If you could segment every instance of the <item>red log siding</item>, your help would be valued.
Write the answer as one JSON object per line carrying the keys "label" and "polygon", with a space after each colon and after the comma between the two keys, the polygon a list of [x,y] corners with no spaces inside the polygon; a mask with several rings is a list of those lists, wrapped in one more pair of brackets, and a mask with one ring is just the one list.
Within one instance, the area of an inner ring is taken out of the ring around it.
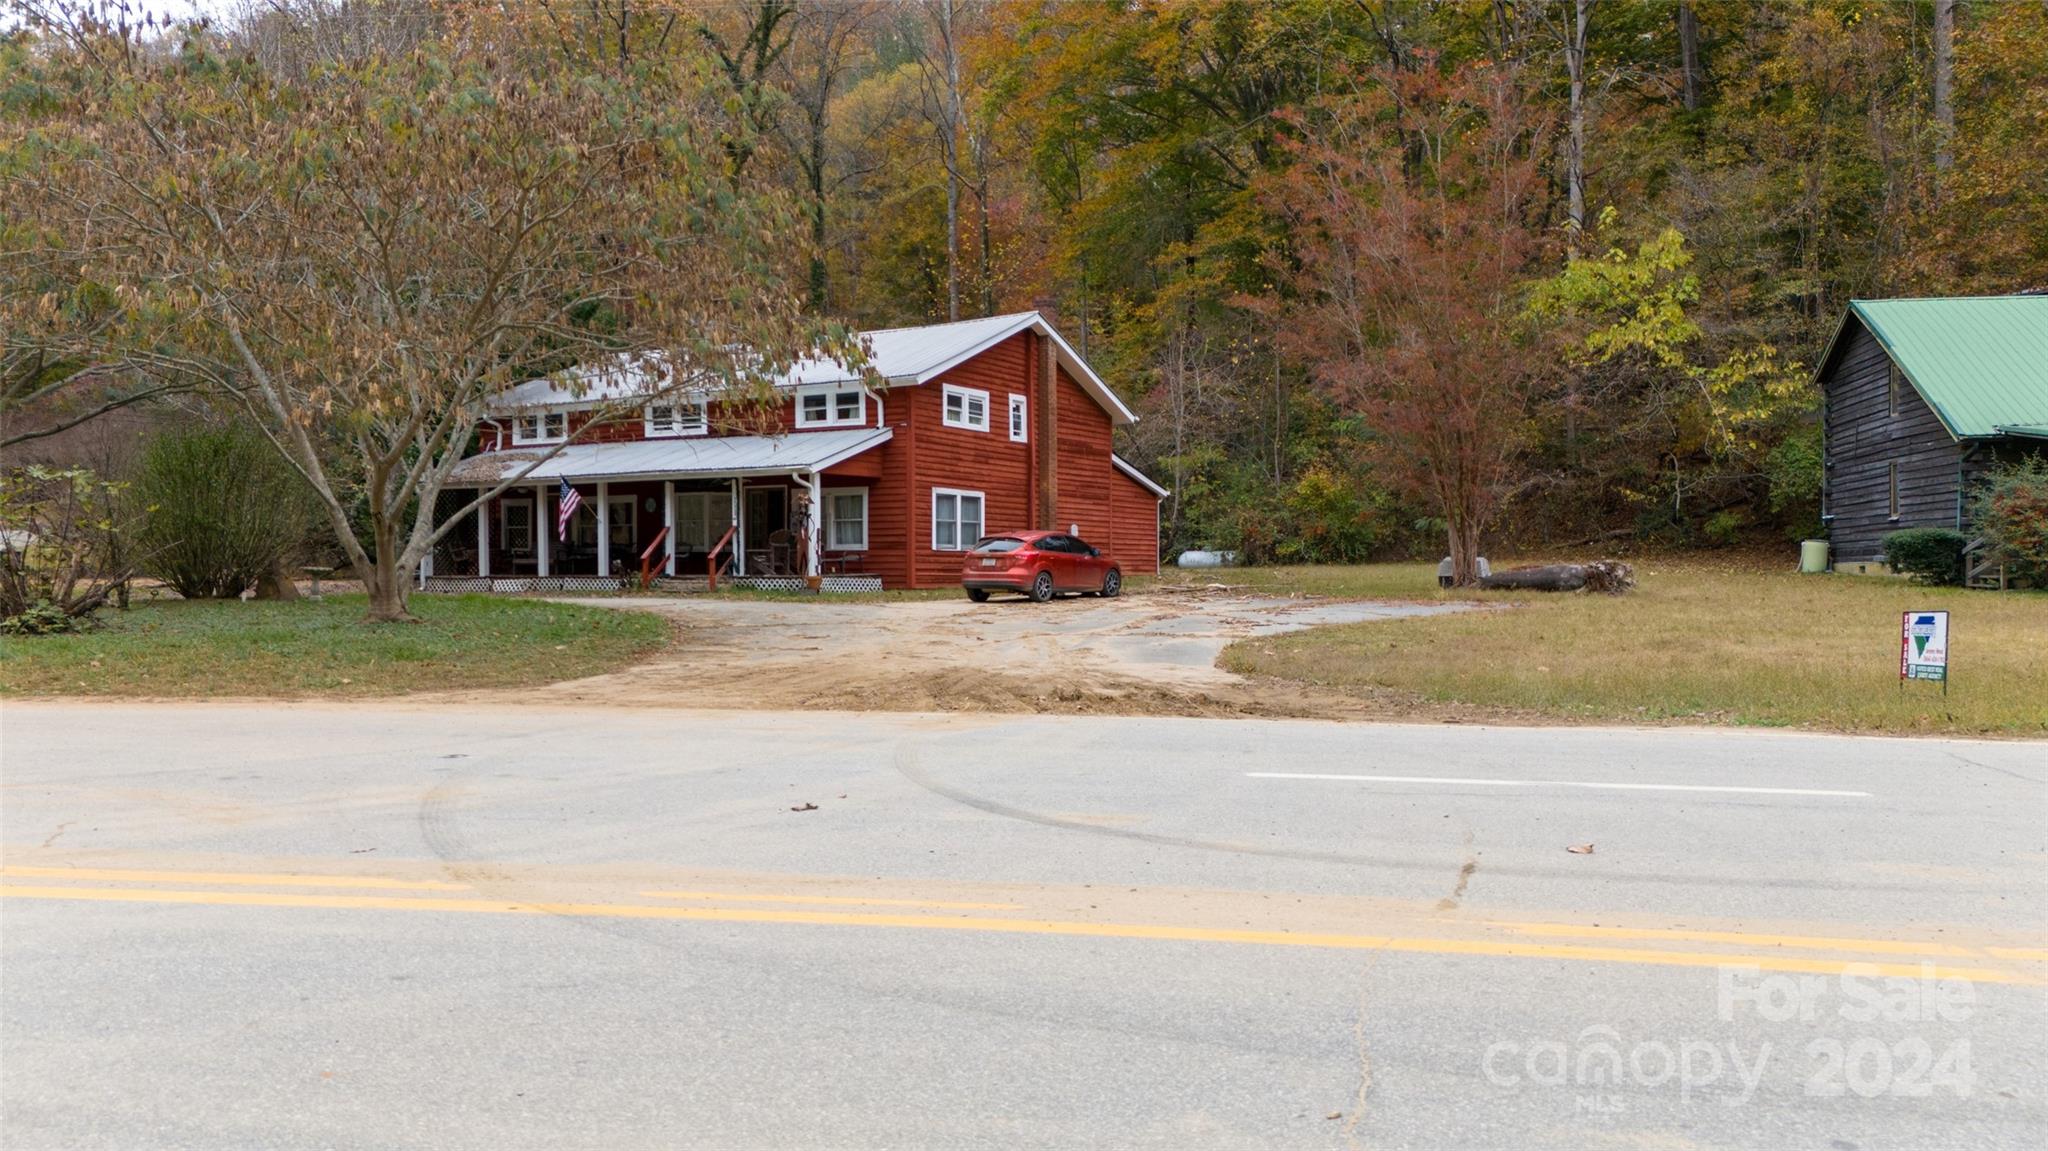
{"label": "red log siding", "polygon": [[[911,518],[907,552],[912,561],[909,586],[930,587],[958,583],[965,552],[932,549],[932,488],[940,487],[983,492],[985,532],[1024,530],[1030,528],[1029,485],[1029,444],[1010,441],[1006,425],[1008,396],[1028,393],[1027,334],[1020,334],[969,360],[927,384],[895,390],[889,394],[891,421],[908,419],[914,430],[912,494],[907,502]],[[946,383],[988,391],[989,431],[983,432],[944,426],[942,385]]]}
{"label": "red log siding", "polygon": [[1111,484],[1111,525],[1108,546],[1125,572],[1135,574],[1156,574],[1159,569],[1159,499],[1154,493],[1118,470]]}
{"label": "red log siding", "polygon": [[1083,539],[1108,540],[1111,529],[1111,494],[1117,476],[1110,461],[1111,429],[1109,414],[1062,369],[1058,374],[1057,437],[1058,463],[1055,526],[1064,530],[1075,526]]}

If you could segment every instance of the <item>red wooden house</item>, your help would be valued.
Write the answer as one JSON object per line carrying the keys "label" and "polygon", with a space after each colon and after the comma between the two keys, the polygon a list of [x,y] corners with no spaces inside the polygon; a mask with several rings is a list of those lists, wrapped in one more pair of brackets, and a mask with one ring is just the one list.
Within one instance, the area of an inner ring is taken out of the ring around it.
{"label": "red wooden house", "polygon": [[[526,477],[478,510],[474,532],[453,530],[422,569],[423,586],[439,590],[615,586],[643,570],[671,579],[725,578],[778,586],[849,590],[956,585],[965,553],[981,535],[1007,530],[1067,528],[1116,555],[1126,573],[1151,573],[1158,568],[1160,487],[1112,452],[1112,430],[1137,418],[1038,311],[865,334],[882,388],[830,361],[806,361],[777,385],[778,409],[735,428],[712,399],[673,389],[620,420],[620,405],[635,396],[664,392],[629,365],[593,372],[578,385],[536,380],[503,395],[478,452],[458,466],[442,499],[453,508],[529,466]],[[564,480],[581,499],[565,531],[557,532]]]}

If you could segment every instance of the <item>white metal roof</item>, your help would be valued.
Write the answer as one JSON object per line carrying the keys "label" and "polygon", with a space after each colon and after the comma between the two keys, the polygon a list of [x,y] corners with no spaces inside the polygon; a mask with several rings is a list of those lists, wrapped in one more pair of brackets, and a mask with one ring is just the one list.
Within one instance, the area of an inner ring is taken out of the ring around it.
{"label": "white metal roof", "polygon": [[779,475],[827,468],[891,440],[891,429],[863,428],[834,431],[794,433],[782,436],[710,437],[571,444],[544,460],[549,448],[539,446],[480,454],[460,462],[448,482],[458,486],[492,485],[531,467],[524,480],[542,482],[687,476]]}
{"label": "white metal roof", "polygon": [[[1060,363],[1108,413],[1116,425],[1134,423],[1138,418],[1037,311],[945,323],[861,332],[870,347],[869,367],[893,386],[930,383],[957,365],[1022,332],[1035,331],[1054,339]],[[501,394],[492,405],[500,410],[609,402],[649,394],[672,386],[667,366],[658,355],[620,356],[601,365],[575,369],[566,376],[527,381]],[[776,384],[785,387],[858,380],[862,374],[828,358],[803,359]]]}

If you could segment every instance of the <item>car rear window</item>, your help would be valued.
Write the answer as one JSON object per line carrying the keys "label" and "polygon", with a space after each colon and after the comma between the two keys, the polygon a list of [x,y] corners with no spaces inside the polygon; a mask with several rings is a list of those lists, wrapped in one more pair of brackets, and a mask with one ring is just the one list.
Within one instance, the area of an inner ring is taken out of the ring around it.
{"label": "car rear window", "polygon": [[971,551],[975,553],[990,554],[999,554],[1012,552],[1022,549],[1025,545],[1024,541],[1015,538],[1003,537],[995,537],[980,540]]}

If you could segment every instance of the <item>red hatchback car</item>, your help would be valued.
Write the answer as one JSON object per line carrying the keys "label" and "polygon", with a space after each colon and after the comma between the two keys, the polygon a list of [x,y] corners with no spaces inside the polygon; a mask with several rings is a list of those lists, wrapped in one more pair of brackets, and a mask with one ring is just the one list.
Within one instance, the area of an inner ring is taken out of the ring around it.
{"label": "red hatchback car", "polygon": [[1014,592],[1043,603],[1061,592],[1095,594],[1113,598],[1121,593],[1121,571],[1113,557],[1068,532],[1028,531],[987,536],[978,541],[966,559],[962,575],[967,596],[975,602],[985,602],[993,591]]}

